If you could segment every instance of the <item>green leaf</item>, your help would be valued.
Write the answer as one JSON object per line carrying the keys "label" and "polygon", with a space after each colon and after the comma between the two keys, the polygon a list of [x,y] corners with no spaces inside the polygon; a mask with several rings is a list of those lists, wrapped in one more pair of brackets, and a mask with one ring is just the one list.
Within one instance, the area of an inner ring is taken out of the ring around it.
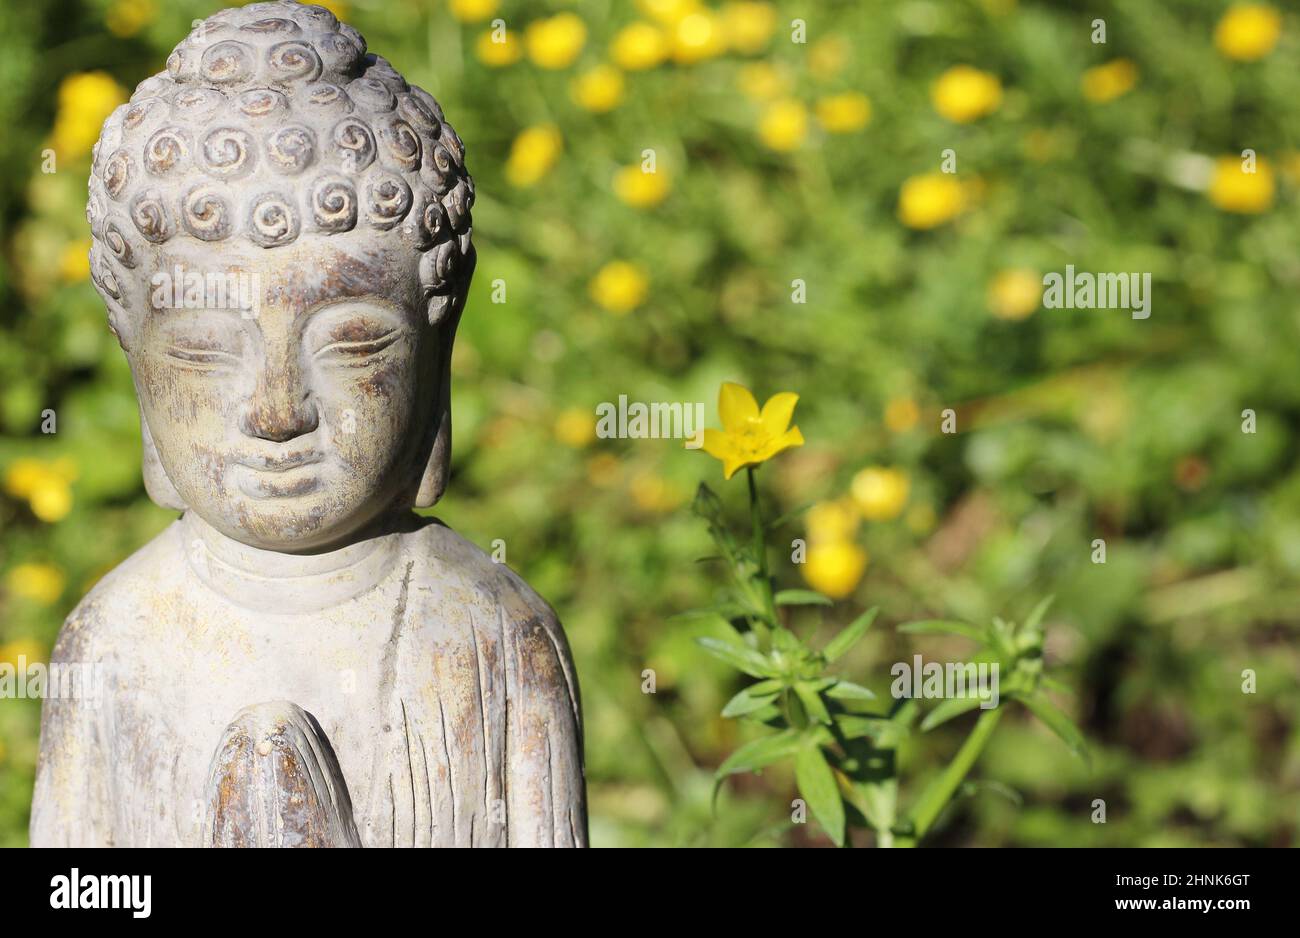
{"label": "green leaf", "polygon": [[983,630],[968,623],[949,620],[930,619],[913,621],[898,626],[898,630],[912,634],[950,634],[968,638],[980,642],[984,641],[985,635]]}
{"label": "green leaf", "polygon": [[1063,741],[1074,754],[1087,761],[1088,757],[1085,738],[1068,716],[1041,694],[1036,694],[1031,696],[1019,698],[1024,705]]}
{"label": "green leaf", "polygon": [[944,700],[928,713],[921,724],[922,731],[926,732],[956,717],[979,707],[984,701],[976,696],[948,698]]}
{"label": "green leaf", "polygon": [[1039,602],[1031,612],[1022,627],[1024,631],[1032,631],[1038,628],[1048,609],[1054,600],[1054,595],[1049,595]]}
{"label": "green leaf", "polygon": [[864,636],[873,623],[880,607],[873,607],[862,614],[835,636],[827,645],[823,651],[823,655],[828,662],[833,662],[842,657]]}
{"label": "green leaf", "polygon": [[766,678],[777,677],[777,672],[765,656],[753,649],[710,637],[697,638],[697,643],[711,655],[754,677]]}
{"label": "green leaf", "polygon": [[889,715],[889,719],[903,730],[910,730],[911,725],[915,722],[920,710],[918,700],[906,698],[896,700],[894,706]]}
{"label": "green leaf", "polygon": [[1040,675],[1039,682],[1044,689],[1063,695],[1073,695],[1074,691],[1069,685],[1048,675]]}
{"label": "green leaf", "polygon": [[826,692],[827,697],[840,700],[868,700],[875,699],[876,695],[866,687],[848,681],[838,680]]}
{"label": "green leaf", "polygon": [[[757,711],[772,703],[780,688],[780,683],[776,681],[765,681],[742,690],[738,693],[726,704],[721,712],[722,717],[736,717]],[[776,685],[771,689],[758,690],[766,685]]]}
{"label": "green leaf", "polygon": [[869,738],[881,748],[890,748],[905,734],[897,732],[896,724],[884,717],[844,714],[835,714],[834,719],[835,725],[844,739]]}
{"label": "green leaf", "polygon": [[788,729],[774,735],[759,738],[743,745],[724,761],[715,772],[715,777],[718,781],[732,774],[756,771],[792,755],[804,745],[805,741],[799,731]]}
{"label": "green leaf", "polygon": [[809,745],[799,750],[795,758],[795,776],[799,791],[817,820],[836,846],[842,846],[844,842],[845,814],[840,792],[832,771],[820,748],[814,745]]}
{"label": "green leaf", "polygon": [[852,788],[856,797],[850,802],[858,809],[877,832],[888,831],[895,823],[897,804],[897,779],[892,778],[876,782],[863,782],[853,783]]}
{"label": "green leaf", "polygon": [[963,783],[960,793],[965,797],[973,797],[981,791],[989,791],[1004,798],[1017,807],[1023,806],[1023,798],[1016,790],[1005,784],[994,780],[968,780]]}
{"label": "green leaf", "polygon": [[828,724],[832,722],[830,714],[817,689],[808,682],[799,682],[794,685],[794,690],[809,717],[822,724]]}
{"label": "green leaf", "polygon": [[773,720],[782,719],[784,716],[774,700],[763,707],[750,713],[744,714],[739,718],[744,720],[758,724],[771,724]]}
{"label": "green leaf", "polygon": [[833,600],[815,591],[798,589],[789,589],[777,592],[774,598],[775,604],[779,606],[802,605],[819,605],[828,606],[833,605]]}
{"label": "green leaf", "polygon": [[789,652],[795,652],[805,649],[803,642],[793,632],[778,625],[772,629],[771,637],[774,648]]}

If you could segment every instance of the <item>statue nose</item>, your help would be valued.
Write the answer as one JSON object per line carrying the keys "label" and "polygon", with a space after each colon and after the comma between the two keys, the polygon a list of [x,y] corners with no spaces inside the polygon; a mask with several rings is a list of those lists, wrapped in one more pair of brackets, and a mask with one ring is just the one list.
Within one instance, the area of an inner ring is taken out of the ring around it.
{"label": "statue nose", "polygon": [[293,406],[287,410],[263,407],[254,407],[248,412],[245,423],[245,431],[248,435],[274,442],[283,443],[312,432],[318,427],[318,420],[314,406]]}
{"label": "statue nose", "polygon": [[291,368],[277,374],[264,376],[256,392],[245,408],[241,428],[246,435],[274,442],[282,443],[313,432],[319,426],[319,417],[316,405]]}

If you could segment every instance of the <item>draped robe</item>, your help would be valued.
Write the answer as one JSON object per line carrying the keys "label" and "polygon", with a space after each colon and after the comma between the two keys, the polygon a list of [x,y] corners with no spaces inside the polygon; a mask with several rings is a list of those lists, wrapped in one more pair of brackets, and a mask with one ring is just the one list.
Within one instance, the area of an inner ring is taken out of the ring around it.
{"label": "draped robe", "polygon": [[570,653],[555,614],[519,577],[438,522],[419,518],[336,566],[316,559],[307,571],[265,570],[211,554],[180,519],[102,580],[68,617],[51,659],[102,668],[103,692],[92,699],[46,699],[43,708],[40,752],[31,826],[32,845],[196,846],[202,844],[210,797],[204,785],[224,729],[241,708],[269,700],[290,701],[315,718],[338,759],[362,846],[584,846],[587,839],[579,699]]}

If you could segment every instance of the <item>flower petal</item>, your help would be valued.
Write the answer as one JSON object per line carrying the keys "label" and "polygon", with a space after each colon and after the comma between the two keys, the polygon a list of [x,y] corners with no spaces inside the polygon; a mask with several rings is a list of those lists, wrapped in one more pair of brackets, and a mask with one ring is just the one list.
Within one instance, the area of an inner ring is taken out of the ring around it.
{"label": "flower petal", "polygon": [[736,451],[733,442],[724,432],[707,427],[703,432],[703,438],[702,449],[708,454],[720,460],[725,460]]}
{"label": "flower petal", "polygon": [[733,431],[744,425],[749,420],[758,419],[760,415],[759,407],[752,393],[744,386],[730,382],[723,382],[719,395],[719,415],[725,429],[729,431]]}
{"label": "flower petal", "polygon": [[804,445],[804,439],[798,427],[794,427],[777,437],[771,440],[758,451],[752,458],[752,462],[763,462],[790,448]]}
{"label": "flower petal", "polygon": [[799,399],[798,395],[792,392],[781,392],[772,396],[763,406],[760,419],[766,432],[773,438],[778,437],[786,431],[789,426],[796,403]]}
{"label": "flower petal", "polygon": [[751,462],[747,462],[743,457],[737,455],[727,457],[724,461],[724,479],[729,480],[738,470]]}

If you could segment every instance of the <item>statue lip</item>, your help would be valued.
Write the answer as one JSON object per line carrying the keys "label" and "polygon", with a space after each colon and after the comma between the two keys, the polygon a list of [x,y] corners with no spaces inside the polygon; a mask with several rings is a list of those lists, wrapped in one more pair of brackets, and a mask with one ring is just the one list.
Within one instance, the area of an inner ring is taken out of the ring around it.
{"label": "statue lip", "polygon": [[279,457],[275,456],[259,456],[253,455],[239,459],[238,464],[244,467],[262,472],[279,473],[314,464],[321,462],[324,457],[322,453],[311,451],[302,453],[297,453]]}
{"label": "statue lip", "polygon": [[250,498],[259,499],[293,498],[307,495],[320,488],[322,481],[318,475],[310,475],[292,481],[278,482],[270,479],[256,480],[247,479],[239,481],[238,486],[242,493]]}

